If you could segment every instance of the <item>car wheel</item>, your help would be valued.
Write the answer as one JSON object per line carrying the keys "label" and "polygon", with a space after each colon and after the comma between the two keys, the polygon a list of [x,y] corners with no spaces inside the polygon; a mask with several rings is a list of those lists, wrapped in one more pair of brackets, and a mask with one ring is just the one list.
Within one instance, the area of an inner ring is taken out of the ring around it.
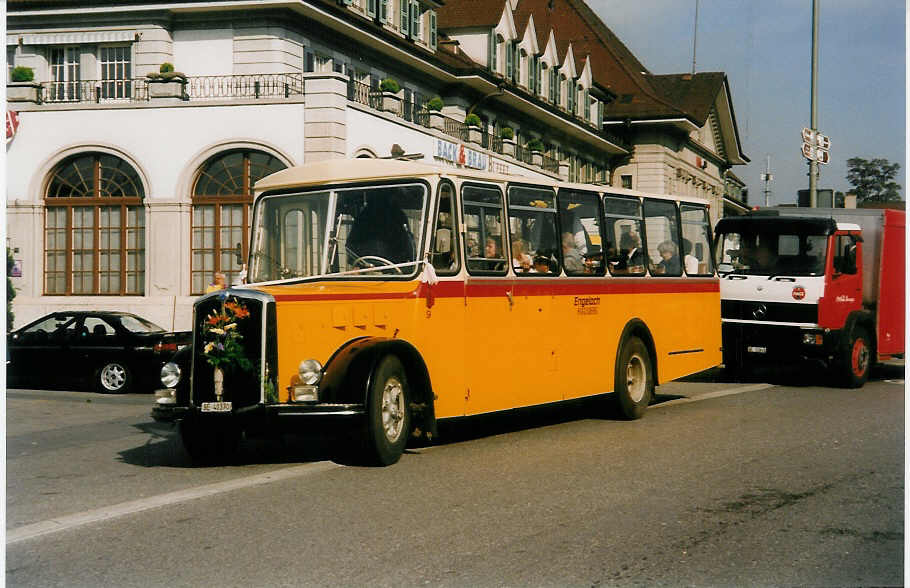
{"label": "car wheel", "polygon": [[872,350],[869,343],[869,337],[865,327],[855,326],[847,344],[843,349],[840,359],[845,385],[850,388],[859,388],[863,386],[868,378],[872,362]]}
{"label": "car wheel", "polygon": [[99,392],[104,393],[125,393],[130,389],[132,382],[132,374],[130,369],[124,362],[118,361],[110,361],[103,364],[100,368],[98,372],[96,385]]}
{"label": "car wheel", "polygon": [[377,366],[372,376],[367,409],[366,454],[369,464],[386,466],[396,463],[402,455],[410,433],[409,392],[405,371],[397,356],[390,355],[383,358]]}
{"label": "car wheel", "polygon": [[617,359],[614,384],[618,409],[623,417],[629,419],[637,419],[642,417],[653,395],[654,385],[653,369],[649,352],[639,337],[631,336],[622,343]]}

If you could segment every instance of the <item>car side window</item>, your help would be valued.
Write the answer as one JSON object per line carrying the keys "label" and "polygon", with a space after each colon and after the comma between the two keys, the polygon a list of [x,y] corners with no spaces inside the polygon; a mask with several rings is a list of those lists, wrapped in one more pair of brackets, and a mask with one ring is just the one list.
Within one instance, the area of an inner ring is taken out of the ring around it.
{"label": "car side window", "polygon": [[88,316],[84,320],[84,326],[87,333],[95,337],[110,336],[115,335],[115,331],[113,327],[105,321],[99,317]]}

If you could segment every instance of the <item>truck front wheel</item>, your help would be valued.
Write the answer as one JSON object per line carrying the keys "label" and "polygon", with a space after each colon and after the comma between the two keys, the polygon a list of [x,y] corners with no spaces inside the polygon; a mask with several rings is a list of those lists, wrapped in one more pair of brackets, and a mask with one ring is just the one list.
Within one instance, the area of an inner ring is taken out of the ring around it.
{"label": "truck front wheel", "polygon": [[848,388],[861,388],[868,379],[872,361],[872,353],[869,336],[866,329],[860,326],[856,326],[842,351],[839,360],[843,372],[844,382]]}

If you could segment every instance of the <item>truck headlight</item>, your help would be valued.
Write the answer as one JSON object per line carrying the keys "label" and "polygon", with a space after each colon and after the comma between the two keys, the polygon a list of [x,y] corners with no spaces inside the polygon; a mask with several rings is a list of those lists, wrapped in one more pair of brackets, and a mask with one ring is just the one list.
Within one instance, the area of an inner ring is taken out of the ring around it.
{"label": "truck headlight", "polygon": [[322,371],[323,367],[317,360],[311,359],[307,359],[300,363],[298,371],[301,382],[309,386],[315,386],[321,381],[323,373]]}
{"label": "truck headlight", "polygon": [[181,375],[181,369],[175,362],[168,362],[161,368],[160,377],[162,385],[166,388],[175,388],[180,381]]}

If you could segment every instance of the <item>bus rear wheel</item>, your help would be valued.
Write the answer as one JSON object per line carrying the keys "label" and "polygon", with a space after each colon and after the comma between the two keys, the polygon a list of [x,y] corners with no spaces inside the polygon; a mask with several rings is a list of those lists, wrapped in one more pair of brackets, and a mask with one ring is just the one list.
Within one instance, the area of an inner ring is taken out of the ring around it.
{"label": "bus rear wheel", "polygon": [[618,410],[625,419],[638,419],[642,417],[648,406],[653,395],[654,387],[653,365],[647,348],[640,338],[633,336],[625,340],[621,345],[616,364],[614,387]]}
{"label": "bus rear wheel", "polygon": [[373,374],[369,392],[367,412],[366,455],[368,463],[381,466],[392,465],[398,461],[404,451],[410,431],[409,390],[405,371],[398,357],[389,354],[379,362]]}

